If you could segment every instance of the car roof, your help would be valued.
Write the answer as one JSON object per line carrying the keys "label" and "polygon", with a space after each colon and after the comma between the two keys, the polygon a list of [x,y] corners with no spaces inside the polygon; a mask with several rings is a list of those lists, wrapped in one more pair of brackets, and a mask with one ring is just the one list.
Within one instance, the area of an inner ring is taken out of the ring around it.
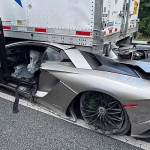
{"label": "car roof", "polygon": [[8,48],[12,46],[16,46],[19,45],[17,46],[26,44],[28,45],[29,44],[34,44],[47,45],[56,47],[60,49],[65,50],[76,47],[73,45],[66,45],[55,43],[46,42],[36,41],[24,41],[22,42],[17,42],[9,44],[6,45],[7,49]]}

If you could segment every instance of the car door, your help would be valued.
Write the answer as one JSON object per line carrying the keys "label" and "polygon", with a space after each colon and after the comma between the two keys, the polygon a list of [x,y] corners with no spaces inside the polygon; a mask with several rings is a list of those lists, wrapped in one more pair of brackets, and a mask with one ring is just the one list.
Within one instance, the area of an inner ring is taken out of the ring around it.
{"label": "car door", "polygon": [[65,53],[64,51],[53,47],[49,47],[46,52],[43,58],[43,62],[41,66],[41,73],[40,77],[38,90],[36,94],[35,95],[36,98],[35,98],[37,102],[57,112],[61,112],[64,110],[65,112],[65,109],[70,102],[70,98],[71,99],[77,94],[72,90],[56,75],[58,74],[61,76],[62,73],[65,77],[66,71],[73,68],[74,69],[75,67],[69,58]]}
{"label": "car door", "polygon": [[[65,58],[64,52],[56,48],[50,47],[48,47],[43,57],[42,61],[41,68],[40,67],[41,73],[39,83],[39,90],[38,88],[39,92],[37,93],[40,93],[40,91],[48,92],[57,84],[59,80],[56,78],[51,74],[50,75],[50,70],[48,68],[49,65],[53,65],[48,63],[50,62],[51,63],[55,63],[62,62]],[[42,66],[46,64],[47,66],[47,68],[43,68]],[[67,56],[66,57],[67,59]]]}

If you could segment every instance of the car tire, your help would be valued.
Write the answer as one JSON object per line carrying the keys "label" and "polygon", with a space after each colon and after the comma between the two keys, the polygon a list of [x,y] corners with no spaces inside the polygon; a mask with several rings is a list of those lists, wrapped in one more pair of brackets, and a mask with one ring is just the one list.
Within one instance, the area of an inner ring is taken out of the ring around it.
{"label": "car tire", "polygon": [[129,118],[126,111],[120,102],[116,99],[106,94],[98,92],[86,92],[81,96],[80,103],[80,109],[82,116],[85,121],[89,126],[91,129],[103,134],[110,135],[123,135],[129,132],[130,128],[131,127]]}

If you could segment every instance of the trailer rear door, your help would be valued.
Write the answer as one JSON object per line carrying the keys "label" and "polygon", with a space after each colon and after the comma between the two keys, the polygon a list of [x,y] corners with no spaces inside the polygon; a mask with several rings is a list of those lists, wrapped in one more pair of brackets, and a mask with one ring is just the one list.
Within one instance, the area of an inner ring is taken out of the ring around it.
{"label": "trailer rear door", "polygon": [[121,28],[122,18],[120,14],[121,14],[123,10],[124,0],[104,0],[103,3],[103,16],[104,30],[104,34],[109,36],[111,34],[115,33],[120,32]]}
{"label": "trailer rear door", "polygon": [[139,20],[138,21],[138,16],[140,1],[138,0],[135,0],[131,1],[130,13],[129,24],[129,26],[130,30],[131,29],[135,27],[136,27],[137,23]]}
{"label": "trailer rear door", "polygon": [[[105,36],[105,41],[110,41],[113,39],[117,40],[127,37],[125,36],[130,36],[133,32],[137,31],[137,27],[136,29],[137,24],[135,23],[137,23],[139,8],[139,4],[140,0],[104,0],[103,3],[104,3],[103,8],[103,24],[104,28],[103,32]],[[114,39],[113,37],[114,34]],[[110,38],[111,36],[111,40]]]}

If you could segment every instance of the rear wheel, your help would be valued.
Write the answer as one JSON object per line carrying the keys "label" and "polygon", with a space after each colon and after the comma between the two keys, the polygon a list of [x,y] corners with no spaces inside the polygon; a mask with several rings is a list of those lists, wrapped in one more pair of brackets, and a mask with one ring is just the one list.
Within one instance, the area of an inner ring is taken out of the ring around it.
{"label": "rear wheel", "polygon": [[87,92],[81,96],[80,107],[81,113],[84,119],[91,128],[101,133],[106,134],[125,134],[129,131],[130,127],[130,122],[126,112],[122,105],[119,101],[112,97],[106,94],[97,92]]}

